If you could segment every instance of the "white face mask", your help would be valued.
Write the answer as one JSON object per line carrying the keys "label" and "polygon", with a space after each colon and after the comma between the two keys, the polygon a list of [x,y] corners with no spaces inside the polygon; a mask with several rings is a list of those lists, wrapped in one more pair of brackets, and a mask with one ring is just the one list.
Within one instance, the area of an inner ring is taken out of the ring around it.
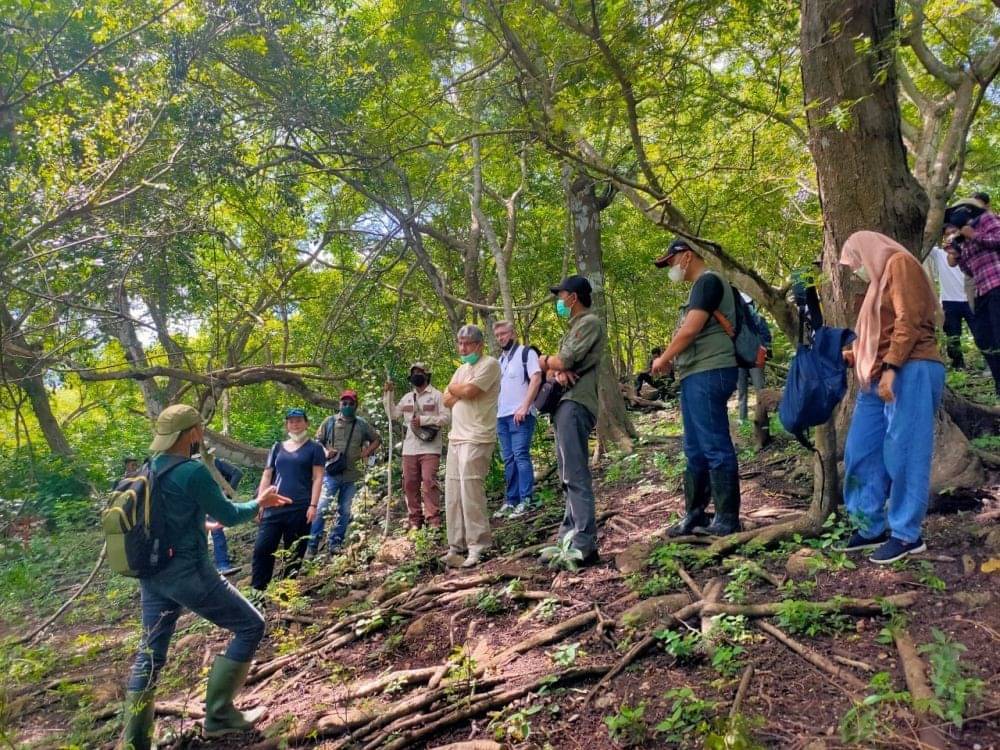
{"label": "white face mask", "polygon": [[870,277],[865,267],[862,266],[857,269],[853,271],[854,275],[866,284],[870,283]]}
{"label": "white face mask", "polygon": [[304,443],[308,438],[308,431],[304,430],[303,431],[294,433],[290,432],[288,434],[289,438],[293,441],[297,443]]}
{"label": "white face mask", "polygon": [[682,268],[679,263],[670,267],[668,274],[670,281],[677,283],[681,282],[684,280],[686,269]]}

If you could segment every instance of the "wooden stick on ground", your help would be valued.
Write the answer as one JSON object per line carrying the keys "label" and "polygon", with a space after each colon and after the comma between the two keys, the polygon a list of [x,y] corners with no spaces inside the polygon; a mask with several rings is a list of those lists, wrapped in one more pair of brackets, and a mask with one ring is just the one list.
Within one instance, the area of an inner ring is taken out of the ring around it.
{"label": "wooden stick on ground", "polygon": [[787,635],[783,631],[767,622],[763,621],[757,622],[757,626],[807,661],[841,682],[852,692],[862,692],[867,685],[853,674],[835,664],[830,660],[813,649]]}
{"label": "wooden stick on ground", "polygon": [[738,715],[747,694],[755,669],[752,662],[747,665],[743,673],[729,713],[729,718],[731,719]]}
{"label": "wooden stick on ground", "polygon": [[52,615],[27,635],[13,642],[18,645],[30,643],[62,616],[91,584],[95,578],[107,555],[107,544],[106,541],[102,548],[96,564],[87,578],[70,598]]}

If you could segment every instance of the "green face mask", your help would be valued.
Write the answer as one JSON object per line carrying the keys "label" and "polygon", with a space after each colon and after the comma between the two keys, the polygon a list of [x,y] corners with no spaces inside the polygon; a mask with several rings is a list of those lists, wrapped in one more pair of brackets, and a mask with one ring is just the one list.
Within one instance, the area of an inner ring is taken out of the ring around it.
{"label": "green face mask", "polygon": [[557,315],[561,318],[569,318],[571,315],[571,310],[566,304],[564,300],[560,298],[556,302],[556,311]]}
{"label": "green face mask", "polygon": [[349,419],[355,416],[356,410],[356,406],[352,405],[341,405],[340,412],[342,416]]}
{"label": "green face mask", "polygon": [[474,365],[480,358],[481,355],[477,352],[473,352],[468,354],[460,356],[461,361],[466,364]]}

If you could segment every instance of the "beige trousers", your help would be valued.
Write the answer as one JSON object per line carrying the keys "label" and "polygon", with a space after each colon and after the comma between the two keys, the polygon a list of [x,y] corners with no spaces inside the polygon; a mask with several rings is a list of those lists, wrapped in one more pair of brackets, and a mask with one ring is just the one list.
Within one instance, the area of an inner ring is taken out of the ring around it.
{"label": "beige trousers", "polygon": [[450,551],[460,554],[468,552],[480,553],[491,545],[492,540],[485,493],[485,479],[490,467],[494,444],[485,444],[462,442],[449,442],[447,455],[445,485],[446,530]]}

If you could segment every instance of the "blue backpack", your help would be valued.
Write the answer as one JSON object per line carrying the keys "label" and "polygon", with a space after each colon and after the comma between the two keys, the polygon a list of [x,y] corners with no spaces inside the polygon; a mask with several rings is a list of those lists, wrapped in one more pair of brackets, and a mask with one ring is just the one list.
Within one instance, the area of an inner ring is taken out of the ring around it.
{"label": "blue backpack", "polygon": [[779,407],[779,417],[783,427],[809,449],[813,447],[807,436],[807,429],[827,422],[847,391],[847,366],[843,359],[842,350],[856,338],[855,333],[849,329],[821,326],[814,331],[811,345],[800,338],[796,353],[790,364],[783,395]]}

